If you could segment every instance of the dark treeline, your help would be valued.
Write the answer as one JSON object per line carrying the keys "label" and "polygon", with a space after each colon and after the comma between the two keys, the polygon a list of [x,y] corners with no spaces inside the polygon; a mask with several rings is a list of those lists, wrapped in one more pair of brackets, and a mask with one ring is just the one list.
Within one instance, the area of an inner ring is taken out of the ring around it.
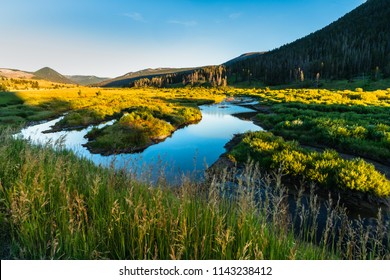
{"label": "dark treeline", "polygon": [[364,4],[360,6],[337,21],[320,30],[294,42],[267,53],[250,57],[248,59],[240,60],[227,66],[229,78],[232,83],[244,81],[258,80],[271,85],[309,80],[330,79],[351,79],[358,76],[363,76],[375,79],[390,77],[390,0],[369,0]]}
{"label": "dark treeline", "polygon": [[173,73],[151,77],[145,77],[134,81],[130,83],[130,87],[165,87],[177,84],[197,86],[198,85],[207,85],[215,87],[220,86],[227,86],[227,77],[226,70],[225,66],[219,65],[221,66],[210,66],[197,69],[190,71],[183,72]]}

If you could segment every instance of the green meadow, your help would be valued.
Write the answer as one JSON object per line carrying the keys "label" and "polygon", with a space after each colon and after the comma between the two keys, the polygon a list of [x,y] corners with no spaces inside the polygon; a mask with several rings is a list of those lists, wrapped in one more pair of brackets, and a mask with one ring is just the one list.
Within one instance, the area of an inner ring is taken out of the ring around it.
{"label": "green meadow", "polygon": [[[0,214],[2,259],[355,259],[390,259],[388,225],[383,216],[388,209],[379,210],[374,216],[375,222],[367,226],[363,218],[352,218],[341,202],[315,191],[351,193],[386,201],[390,198],[390,180],[371,161],[387,166],[390,148],[390,90],[380,90],[367,92],[359,88],[355,90],[268,89],[202,88],[182,88],[160,89],[153,88],[111,89],[50,85],[45,88],[20,90],[7,83],[8,92],[0,92],[0,120],[1,124],[0,149]],[[88,136],[90,150],[102,153],[131,152],[162,140],[174,131],[202,119],[198,105],[219,102],[228,97],[238,99],[245,95],[260,102],[251,106],[258,111],[253,120],[269,131],[244,134],[225,156],[230,163],[205,174],[205,180],[197,182],[186,179],[178,186],[173,186],[162,177],[150,182],[147,177],[139,178],[127,171],[100,167],[59,147],[54,149],[44,145],[36,146],[10,136],[22,126],[68,113],[53,130],[84,127],[110,120],[117,120],[113,126],[92,130]],[[320,213],[326,211],[326,220],[320,221]],[[350,158],[343,157],[341,153],[349,153]]]}

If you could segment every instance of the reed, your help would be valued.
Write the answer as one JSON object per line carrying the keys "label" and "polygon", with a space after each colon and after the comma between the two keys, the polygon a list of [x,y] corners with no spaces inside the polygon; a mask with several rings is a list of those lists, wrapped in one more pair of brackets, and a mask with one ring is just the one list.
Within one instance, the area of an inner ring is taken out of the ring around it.
{"label": "reed", "polygon": [[126,170],[99,167],[87,160],[78,158],[73,154],[60,148],[52,149],[46,146],[32,146],[25,141],[12,138],[9,132],[1,132],[0,137],[0,211],[2,259],[223,259],[332,259],[336,258],[369,259],[388,259],[390,255],[388,245],[388,224],[383,221],[381,212],[374,224],[367,228],[363,221],[350,220],[337,203],[329,203],[326,225],[322,231],[318,229],[318,218],[319,204],[313,193],[307,205],[304,195],[296,199],[296,210],[293,215],[289,210],[288,193],[277,178],[278,174],[270,175],[262,174],[256,166],[248,165],[245,170],[225,171],[208,177],[205,182],[196,183],[184,178],[180,186],[169,186],[164,179],[151,181],[146,178],[139,178]]}

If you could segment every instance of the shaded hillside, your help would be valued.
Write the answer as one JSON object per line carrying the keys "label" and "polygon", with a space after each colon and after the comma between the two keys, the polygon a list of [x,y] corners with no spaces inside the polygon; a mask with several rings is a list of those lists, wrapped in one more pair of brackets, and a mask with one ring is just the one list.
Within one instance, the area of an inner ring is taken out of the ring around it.
{"label": "shaded hillside", "polygon": [[228,65],[228,72],[232,82],[255,80],[263,81],[267,84],[283,84],[298,81],[322,79],[350,79],[357,76],[369,76],[374,79],[390,76],[390,0],[368,0],[367,2],[328,26],[303,38],[267,53],[235,61]]}
{"label": "shaded hillside", "polygon": [[189,84],[194,85],[224,86],[227,82],[226,70],[224,66],[206,66],[208,67],[196,68],[186,68],[176,69],[170,68],[148,69],[137,72],[133,72],[117,78],[98,84],[96,85],[103,87],[143,87],[147,86],[158,87],[166,87],[179,84],[184,86]]}
{"label": "shaded hillside", "polygon": [[105,78],[93,76],[75,75],[66,75],[65,77],[73,82],[77,84],[87,86],[85,85],[90,85],[100,83],[108,80],[111,78]]}
{"label": "shaded hillside", "polygon": [[52,69],[48,67],[45,67],[33,73],[35,76],[35,78],[37,78],[53,82],[58,83],[74,84],[75,83],[64,76]]}

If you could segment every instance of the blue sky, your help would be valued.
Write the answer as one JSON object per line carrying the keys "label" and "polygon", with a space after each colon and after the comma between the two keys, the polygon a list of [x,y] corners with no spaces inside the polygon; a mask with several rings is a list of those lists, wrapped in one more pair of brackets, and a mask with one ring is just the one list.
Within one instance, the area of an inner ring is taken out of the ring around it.
{"label": "blue sky", "polygon": [[245,52],[272,50],[282,45],[293,41],[325,26],[362,4],[363,0],[226,0],[100,0],[2,0],[0,22],[0,67],[14,68],[33,72],[46,65],[64,74],[89,74],[112,77],[147,68],[168,67],[187,67],[220,64]]}

